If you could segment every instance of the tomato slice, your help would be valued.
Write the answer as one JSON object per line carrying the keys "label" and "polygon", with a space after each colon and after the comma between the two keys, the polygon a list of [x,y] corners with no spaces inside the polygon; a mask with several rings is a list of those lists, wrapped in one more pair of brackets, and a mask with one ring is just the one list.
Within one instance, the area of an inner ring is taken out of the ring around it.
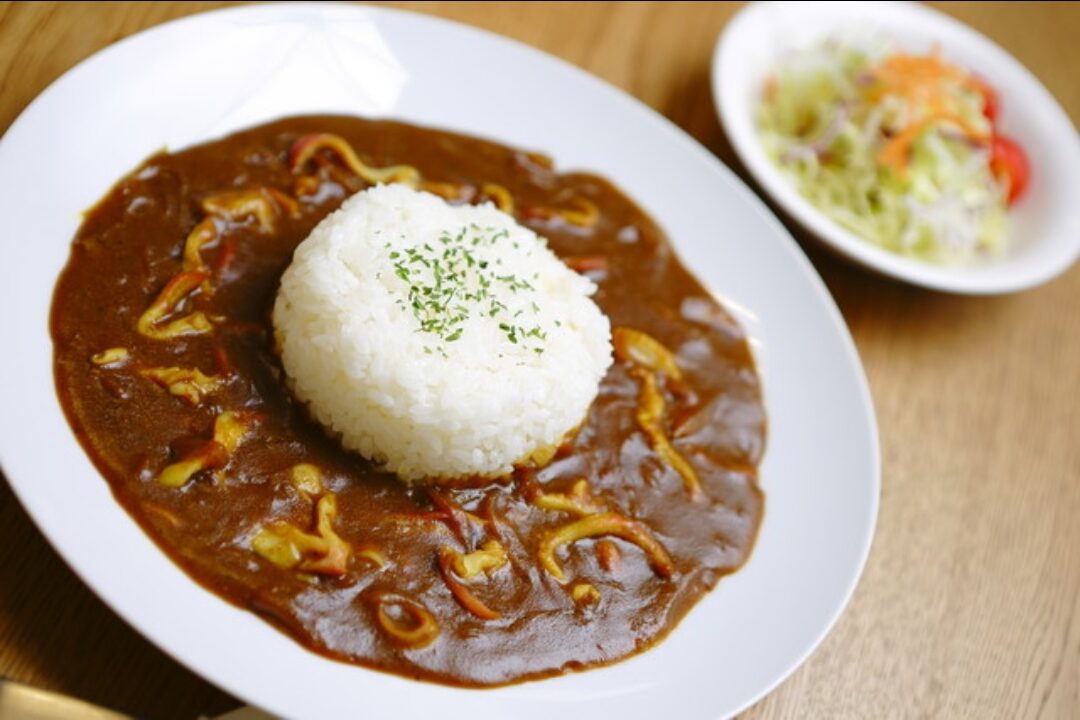
{"label": "tomato slice", "polygon": [[1007,202],[1011,206],[1023,195],[1029,183],[1030,177],[1030,163],[1026,153],[1019,144],[1005,136],[997,135],[991,140],[991,148],[990,167],[995,176],[1008,183],[1008,193]]}
{"label": "tomato slice", "polygon": [[982,95],[983,101],[983,114],[992,124],[997,122],[1000,112],[1000,98],[996,90],[987,82],[976,76],[973,75],[968,78],[968,83]]}

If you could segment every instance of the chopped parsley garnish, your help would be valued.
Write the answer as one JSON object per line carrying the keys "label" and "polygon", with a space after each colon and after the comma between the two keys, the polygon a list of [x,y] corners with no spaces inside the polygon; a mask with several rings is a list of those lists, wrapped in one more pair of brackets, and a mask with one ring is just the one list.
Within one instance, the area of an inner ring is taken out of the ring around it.
{"label": "chopped parsley garnish", "polygon": [[[531,322],[524,308],[510,312],[510,308],[498,299],[508,291],[514,295],[537,292],[535,286],[523,277],[494,268],[503,264],[498,257],[493,265],[481,256],[483,251],[510,237],[507,229],[482,228],[473,224],[454,232],[443,231],[434,245],[429,243],[407,248],[392,249],[389,243],[385,246],[395,274],[407,285],[406,297],[396,300],[402,312],[410,312],[419,324],[418,331],[431,334],[444,344],[459,341],[465,333],[465,321],[472,317],[485,317],[498,321],[498,327],[508,342],[541,355],[547,334],[539,325]],[[527,307],[533,319],[539,314],[540,307],[529,296]],[[434,350],[445,356],[445,345],[435,345]],[[432,354],[432,347],[425,345],[425,353]],[[540,277],[534,272],[532,279]]]}

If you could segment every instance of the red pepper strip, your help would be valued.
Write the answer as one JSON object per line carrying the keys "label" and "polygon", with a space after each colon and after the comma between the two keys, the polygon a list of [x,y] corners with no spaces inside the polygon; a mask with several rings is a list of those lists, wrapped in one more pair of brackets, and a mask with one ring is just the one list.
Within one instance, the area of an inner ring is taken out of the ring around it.
{"label": "red pepper strip", "polygon": [[429,488],[428,494],[432,502],[444,515],[443,520],[452,531],[458,540],[467,548],[472,547],[471,538],[466,532],[467,524],[467,517],[465,511],[439,491]]}
{"label": "red pepper strip", "polygon": [[572,270],[580,274],[585,274],[591,272],[606,272],[608,268],[608,263],[605,257],[601,256],[571,256],[563,259],[564,264]]}
{"label": "red pepper strip", "polygon": [[531,504],[535,504],[536,499],[542,494],[542,490],[535,478],[535,470],[529,468],[517,467],[514,471],[514,479],[518,489],[524,499]]}
{"label": "red pepper strip", "polygon": [[286,213],[289,217],[294,219],[299,216],[300,207],[297,200],[283,192],[275,188],[269,187],[262,188],[277,204],[280,209]]}
{"label": "red pepper strip", "polygon": [[390,166],[382,168],[372,168],[365,164],[357,155],[350,144],[339,136],[327,133],[302,136],[293,144],[289,154],[289,165],[292,172],[298,174],[313,157],[321,150],[328,150],[338,157],[353,173],[371,184],[397,182],[414,187],[420,182],[420,173],[413,167],[405,165]]}
{"label": "red pepper strip", "polygon": [[220,275],[230,266],[235,258],[235,242],[232,237],[227,237],[222,240],[221,247],[215,266],[215,272]]}
{"label": "red pepper strip", "polygon": [[442,577],[456,600],[462,607],[477,617],[484,620],[495,620],[501,618],[501,614],[491,609],[473,595],[469,589],[455,579],[451,566],[455,553],[449,546],[441,546],[438,556],[438,564]]}
{"label": "red pepper strip", "polygon": [[599,563],[602,568],[609,573],[613,573],[617,570],[621,560],[621,555],[617,546],[610,540],[605,539],[599,541],[596,545],[596,552]]}
{"label": "red pepper strip", "polygon": [[495,493],[487,493],[479,506],[480,514],[484,521],[486,529],[489,535],[500,541],[504,540],[495,514],[494,505]]}
{"label": "red pepper strip", "polygon": [[396,513],[390,516],[396,519],[439,522],[449,523],[451,518],[450,514],[441,510],[435,510],[433,511],[426,511],[410,513]]}
{"label": "red pepper strip", "polygon": [[574,197],[568,204],[572,207],[554,209],[546,207],[529,208],[524,211],[525,219],[532,219],[551,220],[555,218],[559,218],[572,225],[584,228],[592,228],[600,218],[599,208],[591,201],[583,197]]}
{"label": "red pepper strip", "polygon": [[219,345],[214,348],[214,359],[218,374],[224,377],[230,376],[233,372],[233,367],[228,357],[227,352],[223,346]]}

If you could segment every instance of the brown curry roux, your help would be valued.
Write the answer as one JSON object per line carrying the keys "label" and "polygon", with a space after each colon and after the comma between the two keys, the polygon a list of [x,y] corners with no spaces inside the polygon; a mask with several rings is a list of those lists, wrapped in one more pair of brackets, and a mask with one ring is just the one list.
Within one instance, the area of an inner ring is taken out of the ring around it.
{"label": "brown curry roux", "polygon": [[[51,321],[58,392],[72,427],[120,502],[167,554],[200,583],[235,604],[254,610],[318,653],[411,677],[465,686],[495,685],[612,662],[647,648],[664,636],[722,575],[735,571],[749,557],[764,506],[755,473],[764,446],[765,420],[759,383],[745,336],[735,321],[685,269],[654,222],[607,181],[589,174],[557,174],[546,159],[479,139],[392,122],[340,117],[301,117],[282,120],[177,153],[156,155],[123,180],[85,217],[55,292]],[[411,165],[430,188],[456,201],[506,200],[491,183],[506,189],[518,220],[546,237],[555,252],[599,282],[596,300],[615,326],[641,330],[672,351],[683,376],[682,388],[662,382],[664,431],[701,480],[702,497],[692,499],[678,473],[660,458],[636,419],[642,380],[630,363],[614,362],[581,429],[547,466],[468,488],[409,487],[338,446],[289,395],[274,348],[269,315],[280,277],[299,241],[349,194],[367,186],[338,156],[323,150],[302,168],[290,168],[290,147],[313,133],[332,133],[347,141],[367,166]],[[183,267],[185,241],[206,215],[204,199],[253,188],[268,189],[273,221],[263,228],[253,212],[220,216],[200,250],[207,278],[169,311],[203,313],[213,329],[159,340],[138,331],[139,319]],[[337,504],[332,529],[351,551],[337,572],[320,572],[315,562],[285,568],[251,549],[260,529],[290,525],[313,536],[317,529],[316,497],[298,490],[290,473],[300,462],[314,464]],[[542,537],[580,519],[575,513],[540,507],[537,497],[570,492],[582,478],[597,512],[616,513],[647,528],[670,557],[670,573],[660,573],[638,544],[612,535],[594,536],[557,548],[562,583],[537,560]],[[439,570],[440,551],[467,555],[494,540],[505,550],[507,563],[467,579]],[[220,382],[194,404],[144,373],[153,368],[193,368]],[[209,448],[216,459],[177,488],[159,482],[163,468]],[[230,453],[210,443],[216,417],[226,410],[244,419],[247,435]],[[379,613],[406,636],[428,617],[438,628],[410,643],[385,632]],[[468,610],[450,584],[457,583],[497,617],[486,619]],[[591,207],[599,213],[589,221],[571,214]],[[110,359],[99,354],[112,347],[126,350]]]}

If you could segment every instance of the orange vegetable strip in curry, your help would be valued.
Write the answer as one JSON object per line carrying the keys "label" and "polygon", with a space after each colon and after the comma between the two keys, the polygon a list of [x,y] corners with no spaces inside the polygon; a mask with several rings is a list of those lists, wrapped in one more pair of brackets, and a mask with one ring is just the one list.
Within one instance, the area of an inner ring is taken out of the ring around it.
{"label": "orange vegetable strip in curry", "polygon": [[271,232],[274,228],[276,217],[280,211],[291,217],[296,217],[299,212],[299,206],[296,200],[274,188],[260,187],[219,193],[203,199],[201,205],[206,214],[234,222],[238,222],[248,217],[255,217],[260,232]]}
{"label": "orange vegetable strip in curry", "polygon": [[440,548],[438,555],[438,566],[443,579],[457,602],[465,609],[478,618],[485,620],[495,620],[501,618],[501,613],[494,611],[473,595],[471,591],[457,580],[451,567],[455,556],[453,549],[445,545]]}
{"label": "orange vegetable strip in curry", "polygon": [[611,334],[616,358],[623,362],[629,362],[651,371],[663,373],[670,381],[681,382],[683,378],[681,370],[677,364],[673,353],[647,333],[629,327],[616,327]]}
{"label": "orange vegetable strip in curry", "polygon": [[184,271],[195,271],[206,272],[207,268],[201,257],[201,249],[216,239],[217,235],[217,229],[213,219],[208,217],[199,222],[187,237],[184,249],[182,266]]}
{"label": "orange vegetable strip in curry", "polygon": [[488,493],[484,497],[480,504],[480,516],[483,520],[488,534],[497,540],[504,541],[495,512],[494,503],[495,497],[495,493]]}
{"label": "orange vegetable strip in curry", "polygon": [[564,493],[550,493],[538,492],[530,501],[538,507],[549,510],[560,511],[583,516],[600,512],[601,508],[596,502],[585,479],[581,478],[575,482],[569,491]]}
{"label": "orange vegetable strip in curry", "polygon": [[570,207],[560,208],[537,207],[526,210],[525,214],[527,218],[549,220],[557,217],[574,226],[585,228],[591,228],[598,222],[600,215],[599,208],[590,200],[581,196],[572,198],[569,202]]}
{"label": "orange vegetable strip in curry", "polygon": [[440,491],[429,487],[428,494],[432,502],[443,515],[439,519],[446,523],[458,540],[467,548],[473,547],[471,534],[467,532],[468,524],[468,515],[463,509]]}
{"label": "orange vegetable strip in curry", "polygon": [[319,133],[304,136],[295,141],[289,152],[289,165],[292,172],[297,173],[321,150],[328,150],[336,156],[356,175],[372,184],[383,182],[398,182],[414,187],[420,182],[420,173],[412,166],[402,165],[374,168],[368,166],[361,160],[349,143],[339,136],[327,133]]}
{"label": "orange vegetable strip in curry", "polygon": [[321,557],[306,559],[300,564],[300,569],[339,577],[345,575],[351,547],[333,530],[333,523],[337,513],[336,495],[329,493],[319,499],[316,508],[316,528],[317,538],[322,541],[322,547],[312,547]]}
{"label": "orange vegetable strip in curry", "polygon": [[608,263],[606,258],[602,256],[573,256],[562,259],[565,265],[579,274],[583,274],[591,272],[605,272],[608,268]]}
{"label": "orange vegetable strip in curry", "polygon": [[219,275],[229,268],[234,260],[236,254],[235,243],[232,237],[226,237],[222,240],[221,249],[215,264],[215,272]]}
{"label": "orange vegetable strip in curry", "polygon": [[699,499],[703,494],[700,481],[695,470],[685,458],[672,445],[663,428],[663,418],[665,406],[664,398],[658,388],[654,374],[636,368],[636,375],[642,382],[636,418],[639,424],[648,437],[653,448],[661,460],[673,468],[682,479],[685,489],[693,499]]}
{"label": "orange vegetable strip in curry", "polygon": [[507,214],[513,216],[515,209],[515,204],[513,196],[504,186],[494,183],[484,183],[481,187],[481,191],[482,195],[492,199],[498,209]]}
{"label": "orange vegetable strip in curry", "polygon": [[174,276],[165,286],[137,322],[137,329],[141,334],[154,339],[169,339],[183,335],[200,334],[211,331],[212,325],[202,312],[195,312],[177,319],[161,327],[164,318],[174,311],[185,298],[210,277],[207,272],[189,271]]}
{"label": "orange vegetable strip in curry", "polygon": [[[438,637],[440,631],[436,620],[432,613],[418,603],[399,596],[389,595],[382,595],[375,600],[376,618],[379,625],[395,644],[414,649],[426,647]],[[386,612],[386,606],[397,606],[415,624],[411,627],[405,627]]]}
{"label": "orange vegetable strip in curry", "polygon": [[168,487],[179,488],[186,484],[195,474],[204,470],[221,468],[227,464],[230,456],[244,438],[249,428],[250,413],[226,411],[219,414],[215,420],[212,439],[197,450],[180,461],[166,466],[158,476],[158,482]]}
{"label": "orange vegetable strip in curry", "polygon": [[621,559],[621,555],[617,546],[610,540],[605,539],[599,541],[596,546],[596,552],[598,561],[601,567],[609,573],[615,572],[618,568]]}
{"label": "orange vegetable strip in curry", "polygon": [[543,534],[538,557],[542,566],[561,583],[566,581],[565,573],[554,555],[560,547],[591,537],[610,535],[632,542],[642,549],[656,574],[664,578],[670,577],[673,571],[673,563],[667,552],[644,523],[613,512],[607,512],[588,516]]}
{"label": "orange vegetable strip in curry", "polygon": [[215,440],[211,440],[182,460],[171,464],[164,468],[158,477],[158,482],[166,487],[179,488],[186,484],[195,474],[204,470],[222,468],[228,463],[229,454],[226,448],[220,443]]}
{"label": "orange vegetable strip in curry", "polygon": [[[275,188],[259,187],[259,188],[228,191],[209,196],[202,200],[201,207],[209,215],[198,223],[186,239],[183,257],[183,270],[188,271],[207,271],[206,266],[201,256],[201,249],[218,238],[218,229],[214,220],[215,216],[235,223],[249,216],[255,218],[260,232],[269,232],[273,230],[276,216],[280,211],[295,219],[299,214],[299,205],[296,200]],[[224,269],[232,260],[235,251],[231,244],[222,248],[222,253],[217,262],[218,270]]]}
{"label": "orange vegetable strip in curry", "polygon": [[200,405],[204,396],[214,393],[220,386],[222,382],[221,378],[213,375],[207,376],[196,368],[170,367],[156,367],[140,370],[139,374],[150,379],[173,395],[182,399],[192,406]]}

